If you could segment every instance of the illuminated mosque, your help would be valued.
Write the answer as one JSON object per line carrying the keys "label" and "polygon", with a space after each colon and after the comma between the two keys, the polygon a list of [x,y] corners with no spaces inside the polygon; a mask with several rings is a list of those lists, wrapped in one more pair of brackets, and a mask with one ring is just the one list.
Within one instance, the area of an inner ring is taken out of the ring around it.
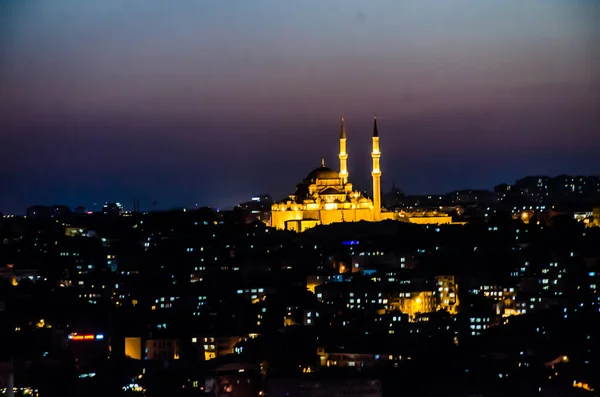
{"label": "illuminated mosque", "polygon": [[311,171],[303,181],[297,185],[296,192],[285,200],[273,204],[271,214],[271,225],[282,230],[291,230],[301,232],[318,225],[324,225],[340,222],[347,222],[393,220],[424,224],[443,224],[452,223],[449,215],[437,212],[421,212],[409,213],[388,211],[381,206],[381,196],[380,179],[381,181],[379,135],[376,118],[374,120],[372,138],[372,172],[373,194],[372,199],[364,196],[361,192],[353,190],[353,185],[349,182],[347,164],[348,155],[346,149],[346,131],[344,122],[342,118],[340,138],[339,162],[340,160],[339,172],[325,166],[323,159],[320,167]]}

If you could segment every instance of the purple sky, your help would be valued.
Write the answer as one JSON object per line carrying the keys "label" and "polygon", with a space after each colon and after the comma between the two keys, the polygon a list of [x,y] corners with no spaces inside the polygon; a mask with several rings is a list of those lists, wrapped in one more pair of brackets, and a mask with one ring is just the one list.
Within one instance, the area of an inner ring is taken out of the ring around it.
{"label": "purple sky", "polygon": [[145,209],[155,199],[160,207],[199,205],[230,206],[256,193],[269,192],[278,199],[294,191],[295,184],[324,158],[337,169],[337,139],[341,115],[347,122],[350,178],[356,187],[370,190],[370,132],[373,114],[377,114],[381,136],[384,191],[394,182],[408,193],[437,193],[460,188],[485,188],[529,174],[600,174],[600,3],[593,0],[487,0],[396,0],[266,1],[62,0],[30,2],[7,0],[0,5],[0,212],[22,212],[27,205],[61,203],[90,206],[93,202],[120,201],[129,206],[137,196]]}

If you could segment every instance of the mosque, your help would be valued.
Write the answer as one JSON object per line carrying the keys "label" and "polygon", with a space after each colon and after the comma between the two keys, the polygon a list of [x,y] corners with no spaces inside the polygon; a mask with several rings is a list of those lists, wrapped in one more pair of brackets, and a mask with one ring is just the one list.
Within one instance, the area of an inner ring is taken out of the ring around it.
{"label": "mosque", "polygon": [[318,225],[324,225],[340,222],[355,222],[362,221],[377,222],[383,220],[395,220],[414,223],[427,224],[445,224],[453,222],[448,214],[436,212],[419,212],[409,213],[388,211],[381,206],[381,181],[379,135],[376,118],[374,120],[372,138],[372,176],[373,192],[372,199],[353,189],[353,185],[349,182],[347,164],[348,155],[346,149],[346,131],[344,122],[342,118],[340,137],[339,164],[339,172],[325,166],[323,159],[320,167],[311,171],[303,181],[297,185],[296,192],[285,200],[272,204],[271,219],[271,225],[277,229],[301,232]]}

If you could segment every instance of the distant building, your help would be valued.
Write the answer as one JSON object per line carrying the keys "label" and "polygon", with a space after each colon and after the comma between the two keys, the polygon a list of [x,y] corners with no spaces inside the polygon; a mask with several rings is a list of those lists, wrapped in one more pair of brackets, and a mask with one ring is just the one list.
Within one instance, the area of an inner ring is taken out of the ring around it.
{"label": "distant building", "polygon": [[458,312],[459,301],[458,296],[458,286],[456,282],[456,277],[452,275],[441,275],[436,277],[436,281],[438,286],[439,308],[447,310],[451,314],[457,314]]}
{"label": "distant building", "polygon": [[387,266],[398,269],[413,268],[416,262],[412,256],[405,253],[390,251],[382,252],[375,250],[371,251],[368,249],[360,249],[351,254],[352,267],[352,271],[359,271],[377,270]]}
{"label": "distant building", "polygon": [[271,208],[273,201],[271,197],[267,194],[263,194],[251,198],[251,200],[240,204],[234,209],[240,213],[240,214],[244,223],[251,223],[256,221],[260,221],[268,225],[271,225]]}
{"label": "distant building", "polygon": [[108,203],[108,202],[104,204],[102,209],[102,213],[106,215],[119,215],[123,213],[123,207],[119,202],[115,203]]}
{"label": "distant building", "polygon": [[399,311],[408,315],[412,322],[418,313],[428,313],[438,310],[436,291],[418,282],[408,284],[394,283],[379,283],[373,282],[353,283],[327,283],[314,288],[319,301],[329,304],[340,303],[350,309],[364,309],[369,307],[383,310],[385,312]]}
{"label": "distant building", "polygon": [[572,199],[581,197],[586,198],[595,198],[600,197],[600,178],[596,176],[575,176],[561,175],[552,179],[551,184],[551,194],[555,200],[568,199]]}
{"label": "distant building", "polygon": [[175,339],[150,339],[146,341],[146,346],[147,354],[146,358],[149,360],[160,360],[164,361],[177,360],[180,358],[180,345],[179,340]]}
{"label": "distant building", "polygon": [[341,348],[333,346],[321,346],[317,348],[317,354],[319,357],[319,364],[323,367],[345,367],[372,368],[376,363],[376,358],[377,354],[367,351],[362,351],[358,348],[353,349],[345,347]]}
{"label": "distant building", "polygon": [[344,122],[342,118],[340,138],[340,169],[339,173],[325,165],[323,160],[320,168],[312,170],[297,187],[296,192],[285,200],[272,204],[272,225],[278,229],[302,232],[315,226],[341,222],[357,222],[362,221],[377,222],[383,220],[402,220],[410,222],[438,224],[451,222],[451,218],[445,214],[433,213],[426,217],[424,213],[414,213],[408,216],[382,208],[380,178],[381,180],[379,135],[376,120],[374,120],[372,139],[372,165],[373,199],[367,198],[362,192],[353,190],[353,184],[349,182],[347,163],[348,155],[346,151],[346,132]]}
{"label": "distant building", "polygon": [[[263,395],[261,384],[261,373],[253,366],[246,363],[238,363],[234,362],[224,364],[219,366],[214,373],[205,378],[200,390],[203,390],[203,394],[194,394],[210,397],[224,396],[235,397],[258,396]],[[200,382],[192,383],[192,389],[195,386],[200,386]]]}
{"label": "distant building", "polygon": [[142,353],[142,343],[140,337],[125,337],[125,356],[131,358],[129,359],[141,360],[143,356]]}
{"label": "distant building", "polygon": [[513,188],[518,194],[527,198],[531,201],[537,203],[543,203],[547,201],[550,195],[549,190],[550,178],[546,176],[530,176],[517,180]]}
{"label": "distant building", "polygon": [[410,347],[394,347],[382,345],[364,345],[360,343],[356,343],[351,345],[340,345],[318,346],[317,351],[320,367],[349,368],[359,369],[363,368],[386,367],[395,366],[401,361],[408,360],[412,360],[412,355],[415,350]]}
{"label": "distant building", "polygon": [[496,195],[492,192],[488,190],[470,190],[465,190],[455,191],[449,194],[450,201],[452,205],[490,205],[494,204],[497,200]]}
{"label": "distant building", "polygon": [[497,304],[491,304],[486,301],[478,301],[461,309],[461,314],[459,315],[462,320],[462,336],[477,336],[482,334],[489,328],[498,324],[499,319],[501,319],[501,315],[497,314],[498,307]]}
{"label": "distant building", "polygon": [[403,207],[405,195],[401,190],[396,187],[395,183],[393,183],[391,190],[387,193],[383,195],[383,204],[385,208],[393,209],[396,208]]}
{"label": "distant building", "polygon": [[452,224],[452,217],[448,214],[436,211],[401,211],[396,214],[396,220],[410,223],[423,224],[432,224],[436,225],[445,224]]}
{"label": "distant building", "polygon": [[59,217],[67,215],[70,213],[70,207],[63,205],[57,205],[49,206],[36,205],[27,208],[26,213],[27,217],[38,218],[44,218]]}
{"label": "distant building", "polygon": [[592,224],[597,227],[600,227],[600,207],[597,207],[593,209],[593,218]]}
{"label": "distant building", "polygon": [[65,235],[69,237],[93,237],[96,235],[95,231],[89,230],[84,228],[74,227],[66,227],[65,230]]}
{"label": "distant building", "polygon": [[98,360],[104,359],[108,356],[110,349],[110,339],[102,333],[95,330],[88,330],[81,332],[73,332],[67,336],[67,343],[68,349],[77,362],[78,369],[80,373],[87,373],[95,371]]}
{"label": "distant building", "polygon": [[314,274],[312,275],[307,275],[306,287],[310,292],[315,293],[315,288],[320,285],[324,284],[326,281],[326,277],[323,275]]}
{"label": "distant building", "polygon": [[34,269],[15,269],[14,264],[7,264],[6,266],[0,267],[0,280],[4,279],[9,281],[14,286],[18,285],[22,280],[27,279],[33,282],[39,281],[40,277],[38,270]]}
{"label": "distant building", "polygon": [[201,334],[203,335],[194,336],[191,340],[192,344],[197,344],[198,348],[198,355],[201,360],[207,361],[235,353],[235,346],[239,343],[253,338],[257,336],[257,334],[242,335],[221,335],[221,336],[213,334]]}
{"label": "distant building", "polygon": [[481,335],[485,330],[493,326],[494,316],[482,316],[474,315],[473,317],[469,317],[469,326],[472,337],[473,336]]}
{"label": "distant building", "polygon": [[494,191],[500,204],[510,199],[514,202],[515,199],[521,199],[521,205],[546,205],[565,201],[574,202],[587,202],[600,199],[600,177],[596,176],[577,176],[562,175],[551,178],[547,176],[530,176],[522,178],[516,181],[514,185],[502,184],[495,187]]}
{"label": "distant building", "polygon": [[498,202],[503,202],[508,196],[512,196],[513,191],[511,185],[504,183],[494,187],[494,193],[496,194],[496,198]]}

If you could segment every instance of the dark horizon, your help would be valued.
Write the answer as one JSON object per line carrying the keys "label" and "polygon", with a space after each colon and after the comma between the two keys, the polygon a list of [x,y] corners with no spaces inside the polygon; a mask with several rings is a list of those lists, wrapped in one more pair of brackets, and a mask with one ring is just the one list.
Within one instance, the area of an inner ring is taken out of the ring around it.
{"label": "dark horizon", "polygon": [[[88,211],[101,212],[103,204],[108,203],[120,203],[123,207],[125,211],[131,211],[134,207],[136,200],[139,207],[140,211],[146,212],[153,211],[167,211],[181,209],[186,209],[213,208],[219,211],[231,210],[237,205],[246,202],[250,202],[252,198],[264,195],[269,195],[276,201],[288,197],[283,195],[279,196],[274,195],[267,191],[257,192],[252,193],[229,206],[221,206],[204,203],[197,203],[182,205],[163,205],[155,200],[139,201],[139,198],[133,198],[129,201],[123,200],[101,200],[89,205],[82,203],[75,205],[63,202],[57,202],[37,203],[29,205],[20,211],[10,212],[4,214],[23,215],[28,207],[37,206],[49,206],[65,205],[73,211],[76,208],[82,206]],[[493,192],[495,186],[506,183],[510,185],[521,178],[515,178],[514,180],[497,183],[492,188],[468,188],[452,189],[442,192],[434,192],[414,193],[402,191],[398,185],[394,182],[388,187],[384,186],[382,189],[382,195],[391,192],[393,188],[399,189],[407,196],[445,196],[456,191],[481,190]],[[522,178],[532,177],[547,177],[552,178],[564,175],[575,177],[588,177],[592,176],[600,178],[600,174],[586,174],[569,175],[563,173],[554,175],[543,175],[539,174],[522,176]],[[356,189],[365,193],[367,197],[371,197],[369,189],[361,189],[360,187]]]}
{"label": "dark horizon", "polygon": [[[338,141],[334,129],[324,144],[327,154],[311,159],[290,157],[283,160],[280,155],[272,161],[260,158],[256,167],[242,170],[251,178],[243,178],[242,185],[232,186],[227,182],[235,178],[236,166],[225,164],[218,167],[223,176],[211,180],[212,175],[204,176],[216,186],[214,190],[200,179],[194,180],[194,171],[198,171],[196,166],[187,164],[182,167],[184,176],[164,174],[155,166],[151,165],[147,173],[143,170],[130,171],[106,170],[105,175],[110,179],[99,186],[79,189],[72,181],[62,180],[62,189],[49,187],[25,200],[11,202],[11,192],[0,197],[0,212],[22,214],[28,206],[63,204],[73,208],[81,205],[87,208],[92,208],[93,203],[120,202],[128,209],[136,199],[141,201],[142,210],[166,210],[179,207],[208,206],[216,208],[230,208],[259,194],[267,193],[277,200],[293,193],[296,185],[313,169],[320,166],[321,157],[325,158],[326,165],[337,170],[339,166],[337,156]],[[599,175],[600,163],[593,148],[588,153],[560,151],[535,154],[522,154],[518,162],[509,167],[497,169],[490,158],[482,155],[464,159],[458,165],[453,158],[457,152],[434,156],[437,163],[442,165],[439,169],[427,169],[431,157],[389,158],[384,127],[380,127],[382,138],[382,193],[389,192],[393,184],[407,195],[442,195],[452,191],[471,189],[493,190],[494,186],[504,183],[510,184],[523,177],[541,175],[552,177],[561,175],[584,176]],[[349,133],[348,142],[350,179],[356,189],[372,195],[369,131],[362,137],[355,137]],[[45,184],[43,170],[36,170],[40,175],[32,175],[35,183]],[[137,180],[142,188],[134,189],[126,185],[129,178]],[[289,172],[283,167],[275,164],[290,164]],[[308,146],[310,142],[299,142],[299,147]],[[423,170],[429,178],[423,178],[419,170]],[[514,152],[507,153],[498,157],[513,156]],[[186,177],[194,183],[192,187],[185,181]],[[18,175],[13,175],[13,183],[17,183]],[[273,166],[279,174],[271,174]],[[392,167],[401,170],[393,174]],[[528,169],[539,172],[524,173]],[[453,165],[444,168],[443,163]],[[68,172],[68,168],[63,168],[62,172]],[[204,171],[211,175],[211,169]],[[154,187],[153,182],[161,182]]]}

